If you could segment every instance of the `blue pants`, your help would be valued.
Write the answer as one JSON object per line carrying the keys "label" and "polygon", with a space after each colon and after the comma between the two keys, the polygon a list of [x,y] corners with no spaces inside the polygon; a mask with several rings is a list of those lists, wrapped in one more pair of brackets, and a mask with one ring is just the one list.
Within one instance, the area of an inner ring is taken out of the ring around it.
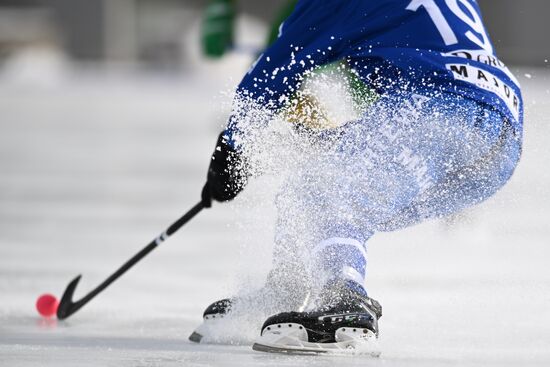
{"label": "blue pants", "polygon": [[343,279],[351,282],[363,290],[366,267],[366,240],[377,231],[391,231],[418,223],[426,219],[446,216],[485,200],[501,188],[512,175],[521,153],[521,133],[514,131],[500,113],[488,106],[451,94],[430,97],[414,95],[380,98],[362,119],[348,123],[338,129],[322,132],[312,139],[311,149],[298,169],[290,174],[277,197],[279,216],[276,232],[275,267],[289,265],[291,259],[299,259],[321,285],[332,279]]}

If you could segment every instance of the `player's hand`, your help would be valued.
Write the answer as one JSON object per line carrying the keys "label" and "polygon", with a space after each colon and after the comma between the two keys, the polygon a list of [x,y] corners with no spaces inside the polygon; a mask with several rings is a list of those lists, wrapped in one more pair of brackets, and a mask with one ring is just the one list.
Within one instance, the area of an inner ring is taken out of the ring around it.
{"label": "player's hand", "polygon": [[210,207],[213,199],[221,202],[232,200],[242,191],[248,180],[249,175],[247,171],[246,163],[241,154],[229,145],[222,131],[219,137],[214,152],[212,155],[207,176],[207,181],[202,191],[202,202],[205,207]]}
{"label": "player's hand", "polygon": [[233,44],[233,33],[235,14],[234,0],[211,0],[205,9],[202,26],[202,46],[204,54],[209,57],[217,58],[222,56]]}

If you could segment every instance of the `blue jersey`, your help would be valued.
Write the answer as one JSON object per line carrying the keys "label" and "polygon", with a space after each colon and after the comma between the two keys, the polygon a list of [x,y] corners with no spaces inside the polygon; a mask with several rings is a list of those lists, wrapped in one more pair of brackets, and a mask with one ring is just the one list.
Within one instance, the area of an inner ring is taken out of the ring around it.
{"label": "blue jersey", "polygon": [[521,132],[523,113],[521,94],[519,84],[507,67],[496,57],[493,46],[482,22],[479,8],[475,0],[300,0],[291,16],[281,25],[279,37],[255,62],[238,87],[238,93],[252,98],[273,109],[282,108],[299,86],[305,71],[343,59],[355,69],[365,83],[380,93],[398,93],[404,91],[428,94],[436,92],[454,93],[492,106],[504,115],[517,132]]}

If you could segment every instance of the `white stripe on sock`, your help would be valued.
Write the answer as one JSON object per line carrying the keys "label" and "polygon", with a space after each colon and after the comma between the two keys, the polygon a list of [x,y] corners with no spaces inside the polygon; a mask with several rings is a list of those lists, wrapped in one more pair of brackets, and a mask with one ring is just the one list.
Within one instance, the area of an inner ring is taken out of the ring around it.
{"label": "white stripe on sock", "polygon": [[354,268],[349,266],[344,266],[342,269],[342,273],[344,278],[355,282],[362,286],[363,286],[365,282],[365,278]]}
{"label": "white stripe on sock", "polygon": [[337,244],[346,245],[354,247],[358,249],[366,260],[367,255],[364,246],[357,240],[350,238],[346,238],[334,237],[328,239],[321,242],[314,248],[312,254],[316,254],[320,252],[330,246]]}

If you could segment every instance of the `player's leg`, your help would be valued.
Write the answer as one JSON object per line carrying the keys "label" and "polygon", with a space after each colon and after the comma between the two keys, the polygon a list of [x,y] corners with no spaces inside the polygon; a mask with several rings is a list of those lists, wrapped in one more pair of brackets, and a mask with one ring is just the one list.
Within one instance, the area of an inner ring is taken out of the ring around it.
{"label": "player's leg", "polygon": [[[371,232],[393,221],[420,199],[431,198],[430,192],[448,192],[442,185],[464,175],[474,177],[481,173],[480,162],[493,155],[506,129],[502,119],[496,120],[482,105],[453,95],[428,98],[417,95],[381,100],[362,121],[350,123],[336,133],[336,144],[326,147],[314,162],[309,162],[293,185],[286,185],[284,192],[289,198],[286,203],[300,203],[294,206],[308,225],[309,231],[301,232],[313,245],[309,253],[311,278],[317,280],[313,287],[318,290],[310,311],[298,313],[285,313],[271,317],[264,325],[259,349],[300,349],[333,348],[338,345],[338,330],[354,325],[359,329],[377,332],[376,309],[366,296],[364,285],[366,262],[364,242]],[[322,326],[314,323],[321,315],[346,314],[362,321],[346,323],[339,319]],[[447,202],[440,203],[439,208],[445,208],[447,213],[460,209],[459,200],[449,200],[463,195],[459,192],[436,198]],[[285,320],[291,324],[299,322],[308,330],[305,334],[289,328],[284,332],[270,328],[283,326]],[[417,213],[416,217],[401,221],[398,227],[403,227],[421,219],[442,212],[436,208],[432,213]],[[482,184],[488,186],[477,190],[485,197],[493,192],[502,183],[485,180]],[[287,204],[281,214],[285,216],[294,211]],[[451,176],[456,172],[463,172],[455,179]],[[319,347],[319,334],[323,345]]]}
{"label": "player's leg", "polygon": [[[341,129],[317,134],[313,139],[311,159],[300,166],[295,174],[291,174],[278,197],[279,223],[278,233],[293,233],[287,237],[301,238],[306,254],[302,260],[309,271],[311,294],[308,306],[300,312],[287,312],[272,316],[264,324],[261,337],[254,347],[259,350],[312,351],[340,350],[362,346],[368,352],[376,354],[377,349],[373,342],[378,333],[377,321],[381,314],[381,305],[368,297],[365,287],[366,267],[366,243],[377,223],[387,220],[393,216],[397,208],[408,205],[419,191],[414,184],[415,176],[394,162],[401,148],[386,141],[374,145],[373,141],[388,140],[384,125],[379,119],[386,110],[385,106],[367,118],[347,125]],[[322,324],[317,321],[326,319]]]}
{"label": "player's leg", "polygon": [[504,117],[497,111],[488,106],[478,104],[478,126],[486,125],[485,130],[491,129],[487,143],[488,149],[476,159],[472,159],[468,164],[458,165],[447,170],[445,175],[434,185],[423,192],[408,206],[402,209],[390,220],[377,226],[377,230],[384,231],[391,231],[420,222],[429,218],[443,217],[454,213],[481,202],[495,194],[511,177],[520,158],[522,149],[521,132],[514,131]]}

